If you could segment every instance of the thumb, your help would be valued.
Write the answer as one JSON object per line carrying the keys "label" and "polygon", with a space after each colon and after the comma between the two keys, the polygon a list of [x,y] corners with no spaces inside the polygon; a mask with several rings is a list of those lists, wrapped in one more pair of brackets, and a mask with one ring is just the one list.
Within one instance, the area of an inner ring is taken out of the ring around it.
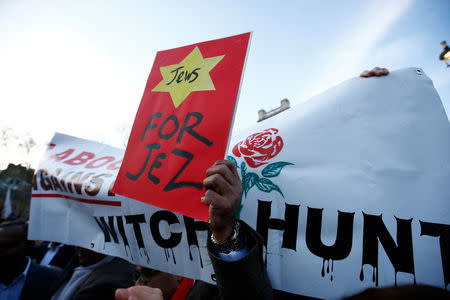
{"label": "thumb", "polygon": [[129,291],[126,289],[117,289],[115,293],[115,299],[118,300],[128,300],[128,298],[130,295]]}

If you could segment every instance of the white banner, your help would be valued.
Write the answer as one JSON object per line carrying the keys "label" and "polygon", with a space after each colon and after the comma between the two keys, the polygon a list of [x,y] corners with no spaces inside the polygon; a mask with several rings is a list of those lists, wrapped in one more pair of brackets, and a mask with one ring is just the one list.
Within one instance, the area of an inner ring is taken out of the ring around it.
{"label": "white banner", "polygon": [[[240,216],[267,240],[267,268],[274,288],[308,296],[334,298],[352,294],[369,287],[419,283],[448,288],[450,278],[450,125],[439,97],[430,80],[420,69],[409,68],[378,78],[353,78],[297,106],[252,127],[233,134],[229,158],[235,162],[242,179],[244,192]],[[206,224],[108,192],[118,172],[124,151],[113,147],[56,133],[35,177],[31,207],[29,238],[62,242],[121,257],[134,263],[213,283],[213,271],[206,249]]]}

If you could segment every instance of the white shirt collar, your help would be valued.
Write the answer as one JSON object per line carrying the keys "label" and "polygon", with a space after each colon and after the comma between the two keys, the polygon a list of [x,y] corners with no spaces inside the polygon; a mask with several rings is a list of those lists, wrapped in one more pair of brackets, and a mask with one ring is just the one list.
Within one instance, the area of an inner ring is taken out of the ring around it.
{"label": "white shirt collar", "polygon": [[[63,243],[62,243],[58,245],[55,250],[56,251],[64,245]],[[52,242],[49,242],[47,246],[48,249],[51,249],[51,246]]]}
{"label": "white shirt collar", "polygon": [[30,257],[27,256],[27,264],[22,274],[26,277],[28,273],[31,263],[31,261]]}

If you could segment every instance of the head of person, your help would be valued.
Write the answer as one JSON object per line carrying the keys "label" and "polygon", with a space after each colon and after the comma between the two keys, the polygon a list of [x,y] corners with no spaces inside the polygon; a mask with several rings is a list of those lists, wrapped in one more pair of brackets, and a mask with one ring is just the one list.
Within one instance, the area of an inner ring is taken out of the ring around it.
{"label": "head of person", "polygon": [[170,300],[174,294],[184,277],[168,273],[159,271],[154,269],[146,268],[140,265],[136,266],[135,281],[135,285],[143,285],[148,286],[154,288],[159,288],[162,292],[164,300]]}
{"label": "head of person", "polygon": [[99,253],[95,252],[85,248],[78,247],[76,248],[79,262],[80,265],[87,266],[92,265],[100,261],[106,257],[106,255]]}
{"label": "head of person", "polygon": [[61,243],[57,242],[50,242],[50,244],[49,244],[52,250],[55,251]]}
{"label": "head of person", "polygon": [[28,249],[31,245],[27,238],[27,230],[28,228],[26,222],[22,220],[17,220],[13,221],[7,221],[0,224],[0,280],[4,282],[14,278],[24,271],[27,261],[26,254]]}

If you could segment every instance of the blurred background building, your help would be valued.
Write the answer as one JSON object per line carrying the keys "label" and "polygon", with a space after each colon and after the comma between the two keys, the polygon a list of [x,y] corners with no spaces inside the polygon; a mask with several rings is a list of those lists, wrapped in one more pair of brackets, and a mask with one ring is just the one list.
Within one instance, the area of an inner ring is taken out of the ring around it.
{"label": "blurred background building", "polygon": [[271,117],[280,113],[290,108],[290,104],[289,100],[285,98],[286,99],[281,100],[281,102],[280,106],[267,112],[263,109],[259,110],[258,113],[258,121],[256,122],[260,122]]}

